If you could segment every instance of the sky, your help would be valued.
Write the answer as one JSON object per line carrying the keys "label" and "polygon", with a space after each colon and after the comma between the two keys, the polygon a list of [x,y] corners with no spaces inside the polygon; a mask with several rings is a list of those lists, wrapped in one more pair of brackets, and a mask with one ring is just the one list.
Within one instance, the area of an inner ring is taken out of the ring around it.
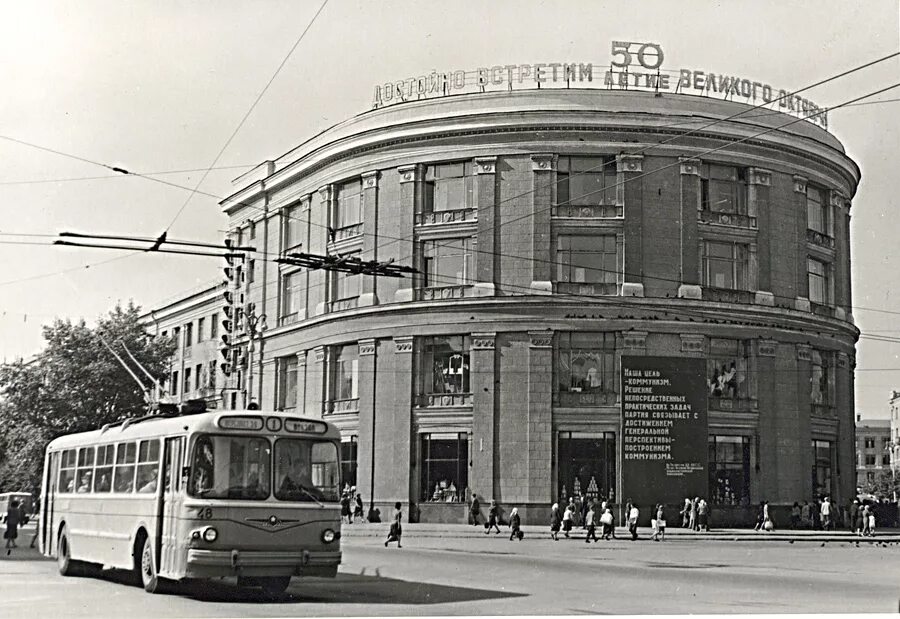
{"label": "sky", "polygon": [[[57,317],[93,321],[122,300],[149,307],[220,280],[220,259],[57,247],[48,244],[63,231],[154,237],[168,229],[169,238],[220,242],[227,224],[216,199],[233,193],[232,179],[259,162],[276,157],[328,127],[371,108],[375,85],[439,71],[497,65],[566,61],[608,64],[612,40],[655,42],[665,50],[665,68],[689,68],[738,75],[792,91],[900,50],[897,0],[840,1],[696,0],[568,1],[506,0],[483,2],[329,0],[236,134],[236,129],[320,7],[322,0],[73,2],[0,0],[4,18],[0,24],[0,317],[0,362],[31,355],[42,348],[41,326]],[[900,389],[900,228],[896,189],[900,142],[900,87],[866,101],[884,101],[832,111],[829,126],[863,171],[851,211],[854,320],[863,334],[857,349],[856,406],[863,417],[887,417],[891,389]],[[813,89],[803,95],[821,106],[831,106],[900,81],[900,61],[896,58]],[[97,163],[148,175],[157,180],[117,174]],[[194,188],[222,152],[194,195],[175,184]],[[25,145],[22,141],[74,156],[80,160]]]}

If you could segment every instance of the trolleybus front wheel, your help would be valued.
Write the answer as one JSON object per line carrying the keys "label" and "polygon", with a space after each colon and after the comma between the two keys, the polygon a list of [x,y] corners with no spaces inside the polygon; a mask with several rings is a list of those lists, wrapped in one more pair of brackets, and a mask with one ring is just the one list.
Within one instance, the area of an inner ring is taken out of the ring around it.
{"label": "trolleybus front wheel", "polygon": [[144,539],[143,547],[140,558],[140,567],[141,583],[146,592],[155,593],[160,592],[162,583],[160,577],[158,576],[152,546],[152,542],[148,535]]}

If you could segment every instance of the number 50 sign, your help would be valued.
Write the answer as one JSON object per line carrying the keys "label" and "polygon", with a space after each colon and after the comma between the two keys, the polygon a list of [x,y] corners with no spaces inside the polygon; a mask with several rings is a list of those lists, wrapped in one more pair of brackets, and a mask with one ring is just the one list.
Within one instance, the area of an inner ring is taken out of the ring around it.
{"label": "number 50 sign", "polygon": [[613,57],[610,64],[614,67],[623,68],[633,65],[636,57],[637,64],[646,69],[656,70],[662,65],[664,58],[664,54],[660,45],[655,43],[626,42],[622,41],[613,41],[611,45],[611,53]]}

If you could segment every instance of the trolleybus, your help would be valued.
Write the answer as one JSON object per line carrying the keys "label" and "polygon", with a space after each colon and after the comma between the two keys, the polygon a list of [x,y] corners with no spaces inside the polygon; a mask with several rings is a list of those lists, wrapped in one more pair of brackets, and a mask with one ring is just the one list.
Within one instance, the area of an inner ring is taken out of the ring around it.
{"label": "trolleybus", "polygon": [[186,415],[169,412],[106,426],[98,430],[59,437],[47,445],[39,530],[41,553],[57,559],[61,575],[79,575],[104,566],[130,570],[148,592],[155,592],[164,579],[235,577],[240,586],[257,586],[275,594],[285,591],[292,576],[335,576],[341,559],[339,431],[323,420],[277,412],[227,410]]}

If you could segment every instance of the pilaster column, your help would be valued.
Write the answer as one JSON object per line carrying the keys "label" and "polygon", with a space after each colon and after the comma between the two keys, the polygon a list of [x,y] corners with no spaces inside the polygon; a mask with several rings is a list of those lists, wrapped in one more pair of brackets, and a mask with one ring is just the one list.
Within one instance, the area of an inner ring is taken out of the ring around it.
{"label": "pilaster column", "polygon": [[553,291],[552,281],[553,277],[550,250],[551,207],[555,177],[556,156],[551,154],[531,154],[533,177],[533,186],[530,223],[528,232],[531,242],[531,295],[551,295]]}
{"label": "pilaster column", "polygon": [[838,423],[836,449],[837,469],[835,473],[837,496],[833,498],[833,502],[838,505],[844,505],[855,496],[856,479],[855,452],[855,432],[851,431],[855,426],[855,414],[852,383],[853,377],[853,370],[850,355],[839,351],[836,355],[835,382],[835,408],[837,415]]}
{"label": "pilaster column", "polygon": [[[624,224],[625,236],[625,275],[622,290],[622,296],[644,297],[643,272],[643,242],[644,214],[641,182],[643,155],[618,155],[617,160],[617,172],[623,177],[624,189],[625,211],[626,215]],[[696,212],[692,215],[696,218]]]}
{"label": "pilaster column", "polygon": [[530,339],[528,366],[528,386],[527,434],[528,456],[527,485],[528,503],[548,502],[552,497],[552,389],[552,375],[553,331],[528,331]]}
{"label": "pilaster column", "polygon": [[[796,344],[796,366],[795,371],[796,393],[795,406],[789,408],[782,405],[779,417],[780,423],[778,431],[779,443],[779,475],[781,479],[781,500],[786,501],[792,497],[812,497],[812,488],[811,475],[813,455],[811,445],[811,371],[812,347],[806,344]],[[786,471],[797,471],[788,479],[784,479]]]}
{"label": "pilaster column", "polygon": [[832,299],[836,309],[840,310],[843,314],[840,318],[846,318],[846,313],[850,311],[851,300],[850,293],[850,265],[849,242],[849,202],[839,191],[830,190],[829,232],[834,240],[835,246],[835,255],[833,272],[834,276],[832,284],[833,290]]}
{"label": "pilaster column", "polygon": [[372,339],[359,340],[359,351],[358,374],[361,378],[358,389],[359,401],[358,439],[357,450],[357,488],[363,499],[371,504],[375,498],[374,491],[375,463],[375,440],[381,438],[378,434],[376,426],[376,385],[378,381],[376,352],[377,348],[376,340]]}
{"label": "pilaster column", "polygon": [[320,346],[312,350],[313,356],[308,361],[306,377],[305,394],[305,414],[314,417],[322,417],[325,397],[325,359],[326,357],[325,348]]}
{"label": "pilaster column", "polygon": [[262,371],[259,380],[259,398],[257,399],[261,408],[265,409],[274,410],[276,406],[275,396],[276,392],[275,384],[277,377],[277,370],[276,358],[272,357],[263,360],[261,364]]}
{"label": "pilaster column", "polygon": [[477,210],[477,252],[475,258],[475,269],[476,281],[474,285],[474,296],[493,296],[495,292],[495,283],[498,269],[497,240],[500,236],[497,214],[496,195],[496,157],[480,157],[475,159],[474,167],[475,201],[474,206]]}
{"label": "pilaster column", "polygon": [[[318,190],[319,200],[319,206],[310,209],[310,231],[309,252],[324,256],[327,252],[327,239],[333,208],[334,191],[332,185],[325,185]],[[326,313],[329,299],[328,286],[328,272],[321,269],[309,271],[309,288],[311,297],[315,296],[316,304],[310,308],[316,317]]]}
{"label": "pilaster column", "polygon": [[679,158],[680,164],[681,181],[680,204],[680,218],[681,252],[680,277],[681,283],[678,290],[678,296],[682,298],[698,299],[702,298],[702,289],[700,285],[699,244],[700,244],[698,218],[698,212],[701,207],[701,192],[700,159]]}
{"label": "pilaster column", "polygon": [[758,392],[758,407],[759,413],[758,432],[755,438],[755,466],[751,473],[751,481],[750,496],[753,503],[763,500],[774,500],[778,486],[778,462],[779,442],[777,421],[782,408],[791,408],[790,404],[779,403],[779,398],[794,394],[795,388],[793,381],[786,381],[787,391],[777,384],[777,368],[781,367],[787,372],[794,371],[793,349],[787,358],[788,345],[780,348],[776,340],[759,340],[755,342],[756,380]]}
{"label": "pilaster column", "polygon": [[[392,250],[389,256],[403,264],[418,264],[419,260],[414,246],[413,235],[417,195],[417,188],[421,182],[422,170],[420,166],[412,165],[405,165],[397,167],[400,178],[400,199],[396,207],[399,213],[398,226],[400,240],[391,243]],[[413,300],[414,296],[413,292],[420,276],[400,278],[394,300],[398,302],[408,302]]]}
{"label": "pilaster column", "polygon": [[307,386],[307,367],[308,351],[303,350],[296,353],[297,364],[296,373],[296,401],[298,406],[302,405],[306,402]]}
{"label": "pilaster column", "polygon": [[804,176],[794,175],[793,180],[795,203],[795,211],[798,215],[796,220],[797,232],[797,242],[795,247],[796,255],[795,261],[796,267],[796,277],[797,297],[795,301],[795,309],[802,311],[811,311],[808,293],[808,272],[806,242],[806,231],[808,226],[807,215],[807,180]]}
{"label": "pilaster column", "polygon": [[[361,255],[361,260],[378,260],[378,246],[379,242],[378,229],[378,182],[379,174],[377,170],[364,173],[362,177],[362,196],[361,194],[363,221],[363,249]],[[361,292],[358,302],[358,307],[378,305],[377,277],[370,275],[361,275]]]}
{"label": "pilaster column", "polygon": [[774,305],[774,297],[770,291],[771,286],[770,225],[770,214],[771,172],[760,168],[749,168],[747,175],[747,214],[757,229],[762,231],[757,238],[758,251],[757,282],[756,292],[763,292],[762,296],[757,294],[757,303],[770,304],[766,302],[770,297]]}
{"label": "pilaster column", "polygon": [[496,333],[473,333],[471,337],[470,363],[471,367],[470,379],[473,396],[472,447],[472,467],[469,477],[470,490],[489,499],[498,497],[497,477],[495,467],[498,455],[495,451],[496,442],[497,384],[495,346]]}

